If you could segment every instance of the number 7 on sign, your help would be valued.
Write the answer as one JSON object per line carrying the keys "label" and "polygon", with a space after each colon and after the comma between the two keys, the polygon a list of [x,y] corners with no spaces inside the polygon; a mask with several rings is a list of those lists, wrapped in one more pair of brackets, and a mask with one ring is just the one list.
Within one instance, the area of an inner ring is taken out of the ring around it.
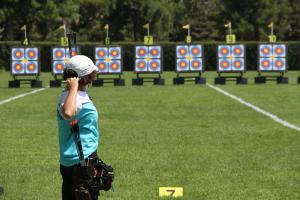
{"label": "number 7 on sign", "polygon": [[153,43],[153,36],[144,36],[144,44],[147,45],[152,45]]}

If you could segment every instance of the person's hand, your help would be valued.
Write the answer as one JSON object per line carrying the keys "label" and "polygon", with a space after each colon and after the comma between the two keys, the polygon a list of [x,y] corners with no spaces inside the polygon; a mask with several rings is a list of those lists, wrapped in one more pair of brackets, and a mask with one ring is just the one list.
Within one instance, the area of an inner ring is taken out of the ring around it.
{"label": "person's hand", "polygon": [[78,77],[72,77],[74,78],[69,78],[66,80],[67,88],[70,90],[77,90],[78,89],[78,85],[79,79]]}

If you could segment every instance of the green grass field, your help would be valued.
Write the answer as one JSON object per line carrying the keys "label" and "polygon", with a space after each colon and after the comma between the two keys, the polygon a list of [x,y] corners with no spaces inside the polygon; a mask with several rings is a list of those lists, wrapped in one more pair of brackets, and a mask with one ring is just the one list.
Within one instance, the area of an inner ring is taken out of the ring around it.
{"label": "green grass field", "polygon": [[[132,87],[130,79],[134,73],[125,73],[126,87],[107,86],[99,88],[90,88],[89,92],[99,112],[99,121],[101,138],[98,153],[105,161],[112,164],[116,172],[115,191],[102,192],[99,199],[116,200],[149,200],[158,199],[158,188],[166,186],[183,187],[183,199],[194,200],[300,200],[300,133],[282,125],[204,85],[200,86],[191,83],[181,86],[172,86],[172,78],[176,73],[169,72],[162,75],[167,79],[167,86],[154,86],[147,84],[141,87]],[[0,184],[4,189],[5,194],[0,199],[60,199],[61,178],[59,172],[59,160],[58,137],[56,121],[56,107],[58,96],[62,89],[50,88],[41,92],[27,96],[5,104],[0,105]],[[274,82],[263,85],[253,85],[253,78],[257,73],[251,72],[246,74],[249,79],[249,85],[239,86],[232,83],[219,87],[295,125],[300,126],[300,85],[296,84],[296,79],[300,72],[289,72],[289,85],[278,85]],[[0,101],[33,90],[27,86],[23,86],[19,89],[8,89],[9,72],[0,72]],[[43,86],[49,85],[50,74],[42,73]],[[205,73],[209,83],[213,83],[216,72]]]}

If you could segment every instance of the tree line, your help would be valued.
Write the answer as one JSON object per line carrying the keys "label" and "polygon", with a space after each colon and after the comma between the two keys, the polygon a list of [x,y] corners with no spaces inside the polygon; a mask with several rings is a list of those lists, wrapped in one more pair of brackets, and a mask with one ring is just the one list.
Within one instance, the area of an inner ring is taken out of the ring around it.
{"label": "tree line", "polygon": [[223,26],[230,20],[232,24],[232,32],[237,35],[237,40],[250,41],[265,41],[270,33],[268,26],[272,21],[274,24],[274,32],[279,40],[286,41],[296,41],[300,39],[300,11],[299,0],[196,0],[1,0],[0,15],[0,40],[4,41],[21,40],[24,38],[24,32],[20,28],[26,24],[29,39],[35,41],[58,41],[61,36],[63,36],[63,31],[58,28],[65,24],[69,30],[77,32],[79,41],[102,41],[106,35],[104,28],[105,24],[109,24],[111,41],[142,41],[146,31],[142,26],[148,22],[150,26],[150,33],[154,36],[156,41],[183,41],[187,33],[182,28],[183,25],[190,24],[192,37],[194,41],[223,41],[228,30]]}

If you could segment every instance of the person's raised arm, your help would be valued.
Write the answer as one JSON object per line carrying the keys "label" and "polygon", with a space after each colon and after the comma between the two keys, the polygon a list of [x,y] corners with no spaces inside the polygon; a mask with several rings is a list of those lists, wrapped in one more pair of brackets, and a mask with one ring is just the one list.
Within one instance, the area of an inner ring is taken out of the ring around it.
{"label": "person's raised arm", "polygon": [[66,99],[62,108],[62,115],[63,115],[65,119],[70,119],[75,116],[77,110],[77,106],[76,101],[78,89],[78,84],[79,78],[75,77],[73,78],[69,78],[66,80],[68,89],[69,89],[69,93]]}

